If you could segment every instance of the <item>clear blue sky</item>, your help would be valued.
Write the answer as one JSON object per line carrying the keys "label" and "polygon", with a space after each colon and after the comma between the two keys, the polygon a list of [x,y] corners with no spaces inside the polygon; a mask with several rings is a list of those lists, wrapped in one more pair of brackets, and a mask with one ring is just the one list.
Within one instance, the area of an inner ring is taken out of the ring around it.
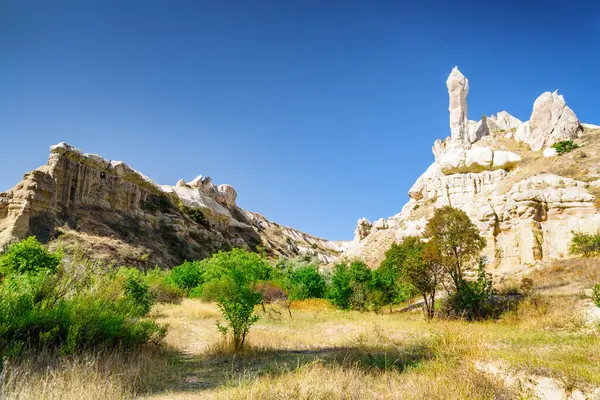
{"label": "clear blue sky", "polygon": [[189,180],[199,174],[211,176],[216,184],[229,183],[238,190],[238,204],[280,223],[331,239],[351,239],[358,217],[373,219],[395,215],[407,200],[407,190],[432,161],[431,147],[434,140],[449,135],[445,79],[455,64],[470,79],[469,114],[471,119],[505,110],[526,121],[535,98],[544,91],[558,89],[583,122],[600,123],[600,11],[593,1],[416,2],[418,6],[399,1],[295,1],[291,0],[219,1],[44,1],[0,0],[0,191],[11,188],[27,172],[45,163],[50,145],[62,141],[113,160],[123,160],[161,184],[174,184],[180,177]]}

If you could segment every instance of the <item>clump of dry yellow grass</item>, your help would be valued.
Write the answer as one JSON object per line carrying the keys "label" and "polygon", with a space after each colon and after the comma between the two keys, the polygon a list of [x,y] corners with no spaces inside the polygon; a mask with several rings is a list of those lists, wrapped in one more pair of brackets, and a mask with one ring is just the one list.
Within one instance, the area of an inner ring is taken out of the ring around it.
{"label": "clump of dry yellow grass", "polygon": [[101,400],[134,398],[139,392],[147,392],[158,382],[169,377],[169,359],[166,355],[167,350],[154,347],[145,347],[133,353],[116,350],[98,352],[61,357],[55,353],[45,352],[34,354],[27,354],[20,359],[12,360],[5,359],[0,377],[0,399],[97,399]]}

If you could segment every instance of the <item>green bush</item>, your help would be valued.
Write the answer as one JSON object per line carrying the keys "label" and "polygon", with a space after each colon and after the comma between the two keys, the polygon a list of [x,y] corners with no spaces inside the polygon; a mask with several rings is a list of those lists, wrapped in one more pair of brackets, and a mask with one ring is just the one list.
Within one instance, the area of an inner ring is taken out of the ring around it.
{"label": "green bush", "polygon": [[291,271],[286,278],[286,285],[291,299],[296,300],[302,300],[312,298],[323,298],[326,290],[326,282],[324,276],[319,271],[317,267],[312,265],[307,265]]}
{"label": "green bush", "polygon": [[376,304],[382,300],[374,301],[373,297],[377,294],[374,293],[373,278],[372,273],[364,263],[359,261],[353,261],[349,266],[343,263],[338,264],[334,267],[328,293],[328,297],[333,304],[342,309],[364,310]]}
{"label": "green bush", "polygon": [[[162,339],[166,332],[165,328],[158,325],[153,321],[141,318],[148,312],[152,304],[152,297],[140,271],[129,268],[113,271],[101,272],[85,261],[76,259],[65,266],[58,256],[48,257],[30,237],[23,246],[14,245],[2,258],[18,254],[19,267],[6,268],[4,278],[0,283],[0,354],[19,354],[24,348],[39,349],[44,347],[59,350],[64,354],[91,347],[132,346]],[[35,250],[22,252],[23,248]]]}
{"label": "green bush", "polygon": [[581,232],[573,232],[573,237],[571,241],[570,248],[569,250],[571,254],[577,255],[581,255],[585,257],[593,256],[600,254],[600,230],[596,234],[588,234]]}
{"label": "green bush", "polygon": [[561,154],[568,153],[575,149],[579,148],[580,146],[570,140],[566,140],[568,141],[561,141],[556,143],[551,146],[552,148],[556,149],[557,153],[557,154]]}
{"label": "green bush", "polygon": [[144,277],[144,280],[148,286],[153,298],[155,302],[162,303],[179,304],[182,298],[185,294],[185,291],[176,284],[172,278],[170,271],[163,270],[157,267],[157,268],[147,271]]}
{"label": "green bush", "polygon": [[273,276],[273,269],[259,254],[251,252],[239,248],[235,248],[229,251],[220,251],[209,258],[199,262],[200,268],[203,272],[204,283],[213,280],[218,280],[225,276],[228,276],[231,271],[235,269],[243,270],[248,275],[248,279],[252,281],[265,280],[270,280]]}
{"label": "green bush", "polygon": [[506,309],[505,301],[497,295],[493,285],[491,274],[486,273],[486,260],[481,258],[477,272],[477,279],[473,281],[466,280],[462,282],[461,289],[450,293],[445,300],[442,313],[448,316],[464,318],[470,321],[499,317]]}
{"label": "green bush", "polygon": [[41,245],[36,238],[32,236],[19,242],[10,245],[6,251],[0,257],[0,274],[4,275],[12,273],[26,273],[30,272],[35,273],[45,270],[54,272],[60,263],[62,255],[58,252],[51,252]]}
{"label": "green bush", "polygon": [[346,264],[341,263],[334,266],[328,293],[328,299],[336,306],[342,309],[350,309],[350,301],[352,294],[351,278]]}
{"label": "green bush", "polygon": [[593,293],[592,298],[595,304],[599,307],[600,307],[600,284],[596,284],[593,289]]}
{"label": "green bush", "polygon": [[268,280],[273,274],[271,267],[259,256],[254,253],[250,253],[240,249],[235,249],[228,252],[220,252],[205,262],[208,279],[204,287],[203,296],[208,297],[207,291],[214,291],[217,298],[217,304],[227,322],[226,326],[217,321],[217,326],[220,332],[225,336],[231,333],[235,351],[239,351],[243,348],[246,336],[251,326],[258,321],[258,316],[254,314],[255,306],[261,304],[263,297],[258,287],[258,282]]}
{"label": "green bush", "polygon": [[187,292],[205,282],[204,272],[199,261],[185,261],[184,263],[172,269],[171,273],[171,277],[177,286]]}

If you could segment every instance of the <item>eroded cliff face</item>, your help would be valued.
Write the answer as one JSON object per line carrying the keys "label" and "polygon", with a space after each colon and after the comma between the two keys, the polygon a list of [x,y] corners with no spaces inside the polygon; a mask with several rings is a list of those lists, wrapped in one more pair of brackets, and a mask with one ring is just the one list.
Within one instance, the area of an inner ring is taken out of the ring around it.
{"label": "eroded cliff face", "polygon": [[[477,122],[468,120],[467,111],[468,80],[455,68],[446,81],[450,100],[450,137],[434,142],[433,151],[435,160],[409,191],[409,201],[397,215],[371,223],[364,218],[359,220],[354,239],[345,249],[344,256],[362,258],[372,267],[378,266],[390,244],[410,235],[420,235],[435,208],[448,205],[464,210],[488,240],[484,253],[498,274],[509,274],[525,268],[537,262],[566,256],[573,231],[594,232],[600,228],[600,216],[598,196],[600,192],[600,128],[582,124],[558,93],[544,93],[535,101],[530,121],[522,122],[504,111]],[[562,140],[574,140],[583,147],[569,154],[557,156],[551,145]]]}
{"label": "eroded cliff face", "polygon": [[237,192],[229,185],[214,186],[209,177],[200,176],[189,183],[181,180],[174,186],[160,186],[147,177],[122,162],[108,161],[97,155],[84,153],[69,145],[62,143],[53,147],[47,164],[25,175],[23,181],[9,191],[0,194],[0,247],[32,234],[54,247],[62,247],[69,251],[79,251],[107,262],[139,266],[174,266],[186,259],[204,258],[219,250],[240,247],[264,251],[271,256],[282,255],[292,256],[304,252],[316,255],[324,262],[330,262],[340,253],[340,244],[317,238],[291,228],[283,227],[257,214],[244,210],[236,205]]}

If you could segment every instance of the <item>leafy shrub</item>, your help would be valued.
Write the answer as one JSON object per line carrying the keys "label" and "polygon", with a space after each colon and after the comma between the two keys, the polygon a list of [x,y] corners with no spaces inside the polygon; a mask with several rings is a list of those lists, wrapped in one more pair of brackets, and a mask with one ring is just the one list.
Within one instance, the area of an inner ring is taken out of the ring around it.
{"label": "leafy shrub", "polygon": [[592,298],[595,304],[599,307],[600,307],[600,284],[596,284],[593,289],[593,293]]}
{"label": "leafy shrub", "polygon": [[208,228],[209,227],[209,223],[203,211],[199,208],[194,208],[183,205],[182,204],[181,209],[192,221],[193,221],[203,226]]}
{"label": "leafy shrub", "polygon": [[204,283],[204,272],[200,263],[196,261],[185,261],[184,263],[172,269],[171,273],[171,277],[174,283],[179,287],[187,292],[196,287]]}
{"label": "leafy shrub", "polygon": [[556,143],[551,146],[552,148],[556,149],[557,153],[557,154],[561,154],[568,153],[575,149],[579,148],[580,146],[570,140],[566,140],[568,141],[561,141]]}
{"label": "leafy shrub", "polygon": [[364,310],[373,305],[373,284],[372,273],[364,263],[359,261],[354,261],[349,266],[343,263],[338,264],[334,267],[329,290],[328,297],[334,305],[342,309]]}
{"label": "leafy shrub", "polygon": [[352,295],[351,278],[346,264],[341,263],[334,266],[329,289],[328,297],[334,305],[342,309],[350,309],[350,299]]}
{"label": "leafy shrub", "polygon": [[153,321],[139,318],[147,313],[152,304],[152,297],[140,271],[129,268],[118,271],[101,272],[87,261],[78,259],[66,265],[59,259],[39,255],[44,255],[30,238],[27,243],[17,249],[28,248],[36,251],[17,252],[20,267],[6,269],[5,277],[0,283],[0,354],[18,354],[25,348],[39,349],[43,347],[60,350],[64,354],[91,347],[132,346],[162,339],[167,331]]}
{"label": "leafy shrub", "polygon": [[209,258],[199,262],[199,266],[203,272],[204,280],[206,282],[226,276],[233,270],[243,270],[247,274],[250,281],[268,280],[273,277],[273,268],[258,254],[238,248],[235,248],[229,251],[220,251]]}
{"label": "leafy shrub", "polygon": [[573,232],[573,237],[571,241],[570,248],[569,250],[571,254],[577,255],[581,255],[585,257],[593,256],[600,254],[600,230],[596,234],[588,234],[581,232]]}
{"label": "leafy shrub", "polygon": [[217,322],[217,326],[220,332],[225,336],[231,331],[234,347],[236,352],[242,349],[244,345],[246,336],[251,326],[258,321],[258,316],[254,314],[254,307],[262,303],[262,295],[257,289],[257,276],[256,271],[260,270],[260,266],[247,263],[238,266],[234,265],[229,268],[224,276],[221,277],[221,290],[218,296],[217,305],[222,312],[228,326],[224,326]]}
{"label": "leafy shrub", "polygon": [[316,266],[308,265],[294,270],[289,273],[286,280],[291,299],[296,300],[300,300],[312,298],[320,298],[324,297],[326,289],[326,281]]}
{"label": "leafy shrub", "polygon": [[144,280],[147,284],[155,302],[160,303],[165,303],[178,304],[181,302],[181,298],[185,295],[185,291],[176,284],[172,278],[170,272],[158,268],[147,271],[144,277]]}
{"label": "leafy shrub", "polygon": [[11,244],[0,258],[0,274],[4,275],[12,273],[26,273],[30,272],[35,273],[45,270],[50,272],[54,272],[60,263],[62,255],[58,252],[54,253],[49,251],[39,243],[37,239],[33,236],[25,239],[19,242]]}
{"label": "leafy shrub", "polygon": [[491,274],[486,273],[486,260],[481,258],[477,272],[477,279],[473,281],[465,280],[462,284],[461,290],[454,291],[446,298],[442,308],[442,314],[447,316],[464,318],[470,321],[492,318],[497,318],[504,312],[516,307],[519,299],[515,300],[505,296],[499,296],[494,289]]}

